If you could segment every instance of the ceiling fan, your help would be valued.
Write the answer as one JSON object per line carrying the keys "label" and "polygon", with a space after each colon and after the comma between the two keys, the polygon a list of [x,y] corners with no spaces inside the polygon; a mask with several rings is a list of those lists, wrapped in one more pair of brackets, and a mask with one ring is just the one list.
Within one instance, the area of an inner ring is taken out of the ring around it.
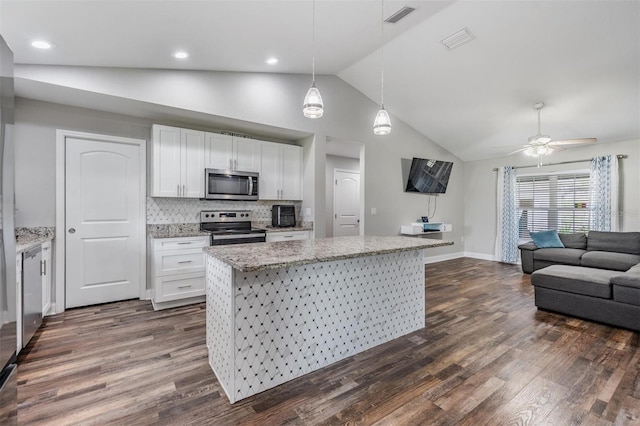
{"label": "ceiling fan", "polygon": [[546,105],[540,101],[534,105],[534,107],[537,111],[538,117],[538,130],[537,134],[528,138],[528,144],[517,150],[508,154],[510,155],[515,153],[522,152],[526,155],[533,157],[540,157],[549,155],[554,151],[566,150],[563,146],[597,142],[597,138],[586,138],[562,140],[552,140],[549,135],[541,134],[540,127],[540,111]]}

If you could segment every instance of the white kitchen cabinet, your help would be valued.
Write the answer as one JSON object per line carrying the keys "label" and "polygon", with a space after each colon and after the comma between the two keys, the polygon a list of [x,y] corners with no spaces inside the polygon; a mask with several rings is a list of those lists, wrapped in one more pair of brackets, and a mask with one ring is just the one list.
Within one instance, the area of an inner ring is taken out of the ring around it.
{"label": "white kitchen cabinet", "polygon": [[205,255],[202,249],[209,245],[209,236],[204,236],[172,238],[158,239],[151,239],[151,279],[153,291],[153,305],[156,310],[204,301],[205,289]]}
{"label": "white kitchen cabinet", "polygon": [[204,148],[205,132],[160,125],[152,125],[153,140],[151,145],[152,155],[152,173],[150,193],[152,197],[204,198]]}
{"label": "white kitchen cabinet", "polygon": [[205,164],[206,168],[255,172],[260,172],[260,141],[254,139],[232,136],[232,135],[212,133],[205,133]]}
{"label": "white kitchen cabinet", "polygon": [[266,237],[266,242],[294,241],[297,240],[305,240],[309,239],[309,231],[285,231],[283,232],[267,232]]}
{"label": "white kitchen cabinet", "polygon": [[302,200],[302,148],[298,146],[274,143],[270,142],[261,142],[261,165],[259,187],[260,199],[269,200]]}
{"label": "white kitchen cabinet", "polygon": [[52,281],[52,245],[50,240],[42,244],[41,272],[42,278],[42,315],[44,316],[48,314],[51,307]]}

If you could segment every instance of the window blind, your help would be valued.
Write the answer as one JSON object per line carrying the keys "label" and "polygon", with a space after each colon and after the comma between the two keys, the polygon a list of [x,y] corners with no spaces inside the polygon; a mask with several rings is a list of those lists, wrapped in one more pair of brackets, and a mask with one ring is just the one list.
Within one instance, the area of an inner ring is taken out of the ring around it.
{"label": "window blind", "polygon": [[529,232],[557,229],[559,233],[574,233],[588,230],[590,214],[589,198],[590,192],[588,171],[580,173],[548,175],[522,176],[517,176],[517,192],[516,197],[518,205],[519,223],[519,239],[530,239]]}

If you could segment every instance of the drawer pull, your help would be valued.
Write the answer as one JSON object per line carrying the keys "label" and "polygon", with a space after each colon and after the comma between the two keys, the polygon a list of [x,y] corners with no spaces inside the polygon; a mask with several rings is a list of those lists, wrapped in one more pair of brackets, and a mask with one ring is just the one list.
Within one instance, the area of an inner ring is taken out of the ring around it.
{"label": "drawer pull", "polygon": [[282,237],[284,238],[293,238],[293,235],[286,235],[284,236]]}
{"label": "drawer pull", "polygon": [[179,289],[191,288],[193,286],[191,285],[184,285],[182,286],[178,286],[178,290]]}
{"label": "drawer pull", "polygon": [[186,260],[184,261],[179,261],[176,263],[182,264],[191,263],[194,261],[190,260]]}
{"label": "drawer pull", "polygon": [[176,244],[183,245],[189,245],[193,243],[191,242],[179,242]]}

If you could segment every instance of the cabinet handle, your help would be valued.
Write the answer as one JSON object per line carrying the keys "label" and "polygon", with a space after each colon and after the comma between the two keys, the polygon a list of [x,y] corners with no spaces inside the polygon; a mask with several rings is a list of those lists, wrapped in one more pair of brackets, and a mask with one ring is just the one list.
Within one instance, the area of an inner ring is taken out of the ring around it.
{"label": "cabinet handle", "polygon": [[192,260],[188,260],[184,261],[178,261],[177,263],[181,264],[192,263]]}
{"label": "cabinet handle", "polygon": [[182,185],[182,195],[183,197],[186,196],[186,185]]}
{"label": "cabinet handle", "polygon": [[234,168],[236,171],[238,167],[237,163],[237,160],[238,159],[234,160]]}
{"label": "cabinet handle", "polygon": [[40,264],[40,276],[43,276],[44,275],[43,270],[43,262],[41,259]]}
{"label": "cabinet handle", "polygon": [[189,245],[193,243],[191,242],[179,242],[176,244],[181,245]]}
{"label": "cabinet handle", "polygon": [[231,159],[229,159],[229,167],[231,171],[233,168],[233,160]]}
{"label": "cabinet handle", "polygon": [[41,261],[43,262],[43,274],[41,275],[46,276],[47,274],[47,265],[46,260]]}
{"label": "cabinet handle", "polygon": [[284,238],[293,238],[293,235],[286,235],[284,236],[282,237]]}
{"label": "cabinet handle", "polygon": [[182,286],[178,286],[178,290],[179,289],[191,288],[193,286],[191,285],[184,285]]}
{"label": "cabinet handle", "polygon": [[180,193],[180,186],[178,183],[177,188],[177,195],[179,198],[181,194]]}

